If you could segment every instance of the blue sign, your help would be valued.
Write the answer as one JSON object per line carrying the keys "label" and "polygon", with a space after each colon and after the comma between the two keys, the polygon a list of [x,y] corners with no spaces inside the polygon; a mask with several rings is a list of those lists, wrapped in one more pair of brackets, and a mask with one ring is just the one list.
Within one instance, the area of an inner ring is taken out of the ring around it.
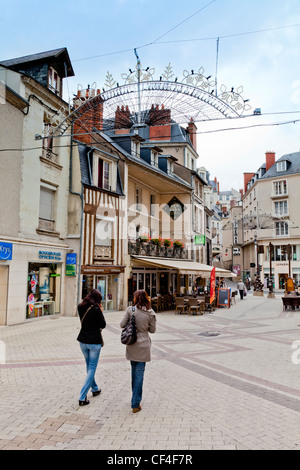
{"label": "blue sign", "polygon": [[66,264],[69,265],[76,265],[77,259],[77,254],[75,253],[67,253],[66,258]]}
{"label": "blue sign", "polygon": [[57,252],[41,251],[39,251],[39,259],[46,259],[60,261],[61,259],[61,253]]}
{"label": "blue sign", "polygon": [[12,243],[10,243],[0,242],[0,260],[11,260],[12,258]]}

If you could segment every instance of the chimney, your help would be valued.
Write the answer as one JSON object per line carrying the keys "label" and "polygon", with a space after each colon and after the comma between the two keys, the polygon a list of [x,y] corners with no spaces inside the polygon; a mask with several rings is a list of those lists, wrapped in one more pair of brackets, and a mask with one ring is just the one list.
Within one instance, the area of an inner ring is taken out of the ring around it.
{"label": "chimney", "polygon": [[190,136],[190,139],[193,147],[197,152],[196,138],[196,134],[197,128],[194,122],[193,118],[192,117],[188,125],[187,130]]}
{"label": "chimney", "polygon": [[244,173],[244,193],[248,192],[247,191],[247,187],[248,183],[254,175],[256,173]]}
{"label": "chimney", "polygon": [[128,132],[128,130],[131,127],[130,112],[128,105],[125,106],[127,107],[121,106],[121,109],[118,105],[115,114],[115,132],[116,134]]}
{"label": "chimney", "polygon": [[171,140],[171,113],[170,109],[165,109],[163,104],[160,109],[157,104],[155,108],[153,104],[149,112],[149,119],[148,123],[149,127],[149,140],[160,141],[167,140]]}
{"label": "chimney", "polygon": [[[95,90],[89,87],[85,90],[79,91],[73,102],[74,108],[80,108],[80,113],[78,118],[74,122],[74,129],[73,131],[76,139],[88,144],[93,143],[93,128],[97,128],[100,132],[103,128],[103,103],[99,88]],[[91,99],[93,104],[91,105]]]}
{"label": "chimney", "polygon": [[275,163],[275,152],[273,151],[267,151],[265,155],[266,155],[266,171],[268,171]]}

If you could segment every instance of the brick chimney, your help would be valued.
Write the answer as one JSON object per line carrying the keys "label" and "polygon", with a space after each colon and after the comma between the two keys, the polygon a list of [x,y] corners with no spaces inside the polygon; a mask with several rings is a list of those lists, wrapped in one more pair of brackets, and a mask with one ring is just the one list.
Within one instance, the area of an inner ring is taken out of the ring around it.
{"label": "brick chimney", "polygon": [[171,113],[170,109],[165,109],[163,104],[160,109],[158,105],[155,108],[153,104],[149,113],[149,140],[158,140],[156,141],[163,140],[170,140],[171,136]]}
{"label": "brick chimney", "polygon": [[256,173],[244,173],[244,193],[248,192],[247,191],[247,187],[248,183],[254,175]]}
{"label": "brick chimney", "polygon": [[115,132],[116,134],[127,133],[131,126],[130,113],[130,111],[128,105],[126,107],[122,106],[121,105],[121,109],[118,105],[115,114]]}
{"label": "brick chimney", "polygon": [[88,86],[87,90],[79,90],[73,102],[74,108],[81,108],[79,117],[74,122],[74,126],[73,131],[75,139],[83,142],[89,144],[94,141],[92,136],[93,128],[97,128],[100,132],[103,128],[103,101],[99,90],[92,89]]}
{"label": "brick chimney", "polygon": [[271,151],[267,151],[265,155],[266,157],[266,171],[268,171],[275,163],[275,152]]}
{"label": "brick chimney", "polygon": [[193,147],[197,152],[196,135],[197,128],[196,126],[193,119],[192,117],[188,125],[187,130],[190,136],[190,139]]}

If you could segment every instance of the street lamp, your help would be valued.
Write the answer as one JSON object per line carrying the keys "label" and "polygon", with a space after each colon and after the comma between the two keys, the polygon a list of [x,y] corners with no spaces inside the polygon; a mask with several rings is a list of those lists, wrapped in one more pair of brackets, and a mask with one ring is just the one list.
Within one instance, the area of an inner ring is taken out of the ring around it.
{"label": "street lamp", "polygon": [[273,248],[274,248],[272,243],[270,241],[269,246],[269,260],[270,266],[269,283],[269,291],[268,298],[275,298],[275,296],[273,292],[273,287],[272,270],[272,258]]}

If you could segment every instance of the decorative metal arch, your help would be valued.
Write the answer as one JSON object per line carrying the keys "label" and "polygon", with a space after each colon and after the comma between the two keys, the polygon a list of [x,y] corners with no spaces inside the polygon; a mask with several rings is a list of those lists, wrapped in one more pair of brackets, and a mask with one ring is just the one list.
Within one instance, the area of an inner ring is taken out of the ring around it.
{"label": "decorative metal arch", "polygon": [[61,119],[56,128],[55,134],[63,135],[74,121],[79,122],[89,110],[99,107],[99,103],[103,103],[103,115],[104,129],[112,129],[114,125],[115,114],[117,107],[129,110],[132,125],[137,123],[138,119],[145,121],[148,110],[153,106],[163,107],[171,110],[172,120],[182,125],[187,124],[192,118],[195,122],[224,118],[235,118],[240,116],[251,108],[248,103],[242,96],[243,88],[239,87],[236,91],[232,88],[229,90],[222,84],[219,95],[215,90],[217,84],[209,76],[205,78],[202,66],[197,72],[184,70],[180,83],[177,77],[173,80],[173,73],[170,63],[158,80],[153,79],[154,69],[143,70],[137,66],[137,71],[129,70],[130,74],[121,74],[125,82],[122,86],[114,80],[111,74],[107,73],[105,85],[101,94],[94,83],[91,88],[81,93],[79,89],[78,97],[74,101],[74,108],[69,114]]}

